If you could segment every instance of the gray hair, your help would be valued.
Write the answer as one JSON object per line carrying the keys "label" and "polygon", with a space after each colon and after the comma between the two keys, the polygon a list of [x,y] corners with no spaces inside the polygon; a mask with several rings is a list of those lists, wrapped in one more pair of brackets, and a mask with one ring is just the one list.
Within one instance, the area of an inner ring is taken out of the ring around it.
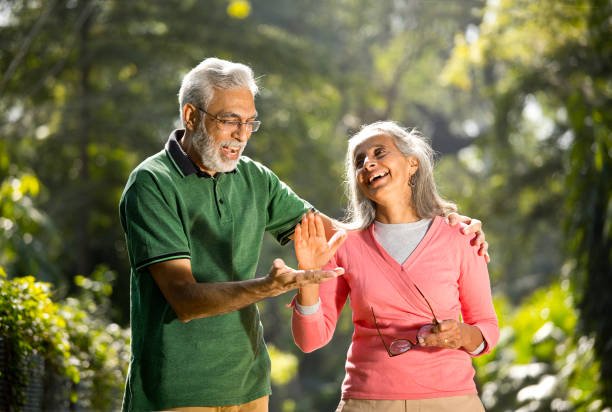
{"label": "gray hair", "polygon": [[207,58],[200,63],[184,76],[182,82],[178,95],[179,105],[179,109],[182,123],[184,124],[182,108],[188,103],[200,107],[202,106],[206,110],[213,96],[215,89],[248,88],[254,96],[258,93],[258,87],[252,69],[246,65],[216,58]]}
{"label": "gray hair", "polygon": [[408,130],[391,121],[379,121],[362,127],[356,134],[349,139],[345,165],[346,180],[345,182],[347,195],[349,200],[345,225],[352,229],[365,229],[375,221],[376,207],[375,203],[362,194],[357,184],[355,160],[355,150],[362,143],[375,136],[386,135],[392,137],[400,152],[405,156],[414,156],[418,161],[419,166],[414,175],[414,185],[412,189],[411,203],[415,211],[420,218],[431,218],[437,215],[445,215],[458,209],[454,203],[445,200],[438,194],[433,174],[434,156],[434,151],[425,137],[415,129]]}

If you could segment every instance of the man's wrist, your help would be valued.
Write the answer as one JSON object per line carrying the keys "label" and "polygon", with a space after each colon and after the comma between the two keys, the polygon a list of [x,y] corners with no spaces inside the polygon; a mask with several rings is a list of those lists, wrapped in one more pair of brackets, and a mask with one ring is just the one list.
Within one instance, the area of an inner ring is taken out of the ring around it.
{"label": "man's wrist", "polygon": [[310,265],[303,265],[298,262],[298,269],[301,270],[321,270],[322,268],[322,266]]}

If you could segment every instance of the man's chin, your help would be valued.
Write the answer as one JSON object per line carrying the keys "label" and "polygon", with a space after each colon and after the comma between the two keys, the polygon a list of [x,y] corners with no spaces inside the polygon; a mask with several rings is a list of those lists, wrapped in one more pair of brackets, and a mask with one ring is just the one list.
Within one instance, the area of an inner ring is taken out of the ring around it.
{"label": "man's chin", "polygon": [[235,160],[231,161],[227,160],[220,163],[221,172],[230,172],[236,169],[239,159]]}

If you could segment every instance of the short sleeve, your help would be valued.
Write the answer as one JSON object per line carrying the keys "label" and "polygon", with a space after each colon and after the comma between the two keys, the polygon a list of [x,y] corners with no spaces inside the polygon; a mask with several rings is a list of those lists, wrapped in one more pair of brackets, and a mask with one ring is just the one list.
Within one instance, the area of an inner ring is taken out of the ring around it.
{"label": "short sleeve", "polygon": [[267,213],[267,221],[266,230],[272,234],[280,244],[286,244],[293,233],[296,225],[305,213],[313,207],[310,204],[296,195],[292,189],[278,178],[273,172],[266,168],[265,170],[268,175],[269,189],[269,201]]}
{"label": "short sleeve", "polygon": [[188,239],[184,226],[177,212],[177,198],[161,191],[159,183],[151,173],[141,171],[136,174],[124,193],[120,205],[121,221],[125,231],[128,251],[132,267],[139,270],[148,265],[171,259],[190,258],[190,251]]}

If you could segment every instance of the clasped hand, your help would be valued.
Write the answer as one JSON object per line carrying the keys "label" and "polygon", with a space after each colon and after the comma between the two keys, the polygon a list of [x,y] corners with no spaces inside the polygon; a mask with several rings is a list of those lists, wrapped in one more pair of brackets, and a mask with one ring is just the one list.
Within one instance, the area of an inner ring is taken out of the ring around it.
{"label": "clasped hand", "polygon": [[463,338],[460,323],[456,320],[451,319],[442,321],[437,324],[427,324],[420,328],[417,337],[420,346],[429,347],[437,347],[451,349],[459,349],[463,347]]}

